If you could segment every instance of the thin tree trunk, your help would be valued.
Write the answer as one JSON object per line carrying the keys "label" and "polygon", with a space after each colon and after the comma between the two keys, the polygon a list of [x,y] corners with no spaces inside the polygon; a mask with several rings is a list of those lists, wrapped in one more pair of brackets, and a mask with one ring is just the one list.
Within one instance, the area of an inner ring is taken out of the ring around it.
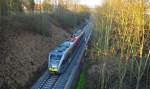
{"label": "thin tree trunk", "polygon": [[8,14],[8,1],[6,0],[1,0],[1,4],[0,2],[1,6],[0,4],[1,8],[1,16],[7,16]]}

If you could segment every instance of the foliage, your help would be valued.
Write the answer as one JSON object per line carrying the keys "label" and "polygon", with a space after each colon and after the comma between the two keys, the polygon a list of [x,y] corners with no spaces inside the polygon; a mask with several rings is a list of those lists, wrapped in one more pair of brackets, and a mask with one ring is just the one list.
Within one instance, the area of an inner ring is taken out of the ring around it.
{"label": "foliage", "polygon": [[80,81],[79,79],[78,85],[76,89],[85,89],[86,80],[84,72],[82,72],[80,76]]}
{"label": "foliage", "polygon": [[[106,34],[111,34],[109,35],[105,35],[108,37],[106,37],[107,42],[105,42],[108,48],[119,48],[123,51],[126,48],[130,50],[132,50],[132,54],[135,55],[139,54],[142,58],[143,51],[144,33],[144,19],[143,12],[144,8],[142,4],[144,3],[142,2],[140,3],[128,2],[125,3],[124,1],[117,0],[112,2],[107,3],[105,7],[104,6],[105,10],[106,11],[102,11],[102,17],[104,18],[100,18],[99,23],[95,23],[98,25],[96,26],[101,26],[98,24],[105,24],[104,22],[108,23],[100,29],[107,31]],[[100,27],[96,27],[98,28]],[[114,39],[111,39],[112,38]],[[108,42],[110,43],[107,43]]]}
{"label": "foliage", "polygon": [[34,9],[34,0],[28,0],[31,8]]}
{"label": "foliage", "polygon": [[22,12],[21,1],[19,0],[1,0],[0,7],[1,5],[1,11],[2,15],[6,16],[4,15],[10,15]]}

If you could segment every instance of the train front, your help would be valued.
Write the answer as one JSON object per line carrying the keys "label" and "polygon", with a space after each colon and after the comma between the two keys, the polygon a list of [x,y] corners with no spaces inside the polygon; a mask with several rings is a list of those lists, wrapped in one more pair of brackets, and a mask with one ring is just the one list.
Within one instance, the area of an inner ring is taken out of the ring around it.
{"label": "train front", "polygon": [[59,66],[61,58],[62,58],[62,55],[56,54],[52,53],[54,54],[49,54],[48,67],[48,71],[53,74],[58,74],[60,70]]}

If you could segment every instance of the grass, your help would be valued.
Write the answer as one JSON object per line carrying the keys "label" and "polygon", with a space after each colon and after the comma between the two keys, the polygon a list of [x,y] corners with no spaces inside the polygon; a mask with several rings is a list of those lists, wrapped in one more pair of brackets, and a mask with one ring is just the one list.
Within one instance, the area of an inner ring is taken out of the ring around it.
{"label": "grass", "polygon": [[80,75],[80,79],[77,85],[77,88],[75,89],[85,89],[86,83],[86,77],[83,71]]}

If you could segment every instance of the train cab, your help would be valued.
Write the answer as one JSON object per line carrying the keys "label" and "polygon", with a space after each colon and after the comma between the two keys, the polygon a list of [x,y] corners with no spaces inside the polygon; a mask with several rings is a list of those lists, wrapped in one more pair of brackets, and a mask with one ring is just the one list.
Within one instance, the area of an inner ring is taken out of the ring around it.
{"label": "train cab", "polygon": [[73,55],[69,53],[72,53],[73,46],[70,45],[74,45],[70,43],[70,41],[65,40],[67,41],[65,41],[61,44],[54,50],[49,54],[48,63],[48,69],[50,73],[60,73],[60,72],[62,68],[66,61],[67,63],[69,56],[69,55]]}
{"label": "train cab", "polygon": [[62,55],[57,53],[51,53],[53,54],[49,54],[49,60],[48,67],[50,72],[55,72],[56,74],[59,70],[60,62],[62,58]]}

